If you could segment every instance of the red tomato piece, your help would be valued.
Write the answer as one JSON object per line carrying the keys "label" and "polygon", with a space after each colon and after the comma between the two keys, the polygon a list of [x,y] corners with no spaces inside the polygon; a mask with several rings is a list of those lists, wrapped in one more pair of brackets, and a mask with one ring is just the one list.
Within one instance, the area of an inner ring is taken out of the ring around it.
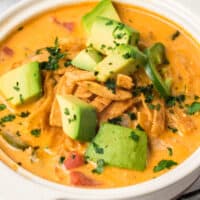
{"label": "red tomato piece", "polygon": [[81,172],[76,171],[72,171],[70,174],[70,183],[75,186],[94,186],[98,185],[97,182],[88,177]]}
{"label": "red tomato piece", "polygon": [[69,156],[65,159],[64,164],[64,165],[66,168],[67,169],[73,169],[81,166],[84,165],[85,161],[84,156],[80,154],[79,154],[76,152],[70,152]]}

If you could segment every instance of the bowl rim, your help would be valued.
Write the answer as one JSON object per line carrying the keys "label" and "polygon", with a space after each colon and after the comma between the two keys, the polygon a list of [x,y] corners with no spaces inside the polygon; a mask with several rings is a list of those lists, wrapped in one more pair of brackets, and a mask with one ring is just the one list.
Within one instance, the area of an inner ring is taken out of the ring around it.
{"label": "bowl rim", "polygon": [[[141,183],[135,185],[117,188],[109,189],[90,189],[78,188],[67,186],[62,185],[48,181],[37,176],[20,167],[19,168],[18,173],[23,176],[21,178],[28,177],[32,181],[42,186],[46,186],[52,189],[62,192],[70,197],[75,198],[80,197],[83,199],[93,199],[94,195],[96,199],[103,199],[104,196],[106,199],[136,197],[142,196],[146,194],[149,194],[162,189],[171,185],[179,181],[190,174],[197,169],[200,168],[200,147],[194,153],[181,164],[174,169],[158,177],[158,178]],[[44,12],[45,8],[47,10],[51,7],[56,7],[62,4],[75,4],[79,2],[83,2],[87,0],[76,0],[76,3],[72,0],[44,0],[41,2],[37,2],[34,0],[23,0],[23,1],[12,7],[5,12],[0,15],[0,25],[1,29],[0,36],[0,40],[2,40],[16,28],[16,25],[29,19],[41,12]],[[183,27],[199,42],[200,40],[200,24],[195,16],[176,2],[169,0],[165,0],[165,2],[157,0],[151,0],[151,2],[147,0],[138,1],[136,0],[119,0],[116,2],[122,2],[144,7],[145,8],[153,11],[160,14],[166,18],[176,22],[179,25]],[[154,11],[159,8],[161,10]],[[180,12],[176,13],[178,9]],[[44,5],[46,6],[44,9]]]}

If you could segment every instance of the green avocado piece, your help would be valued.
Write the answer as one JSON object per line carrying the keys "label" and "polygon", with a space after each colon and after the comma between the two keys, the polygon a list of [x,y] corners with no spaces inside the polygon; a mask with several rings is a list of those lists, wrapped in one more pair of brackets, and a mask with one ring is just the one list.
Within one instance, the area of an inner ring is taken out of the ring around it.
{"label": "green avocado piece", "polygon": [[83,141],[91,141],[94,137],[96,133],[97,119],[96,111],[95,108],[81,100],[74,96],[70,95],[63,96],[57,95],[56,97],[58,101],[60,108],[62,119],[62,124],[63,130],[67,135],[73,139]]}
{"label": "green avocado piece", "polygon": [[124,24],[108,18],[102,17],[97,17],[96,20],[93,25],[91,30],[91,34],[89,35],[88,42],[87,40],[88,45],[92,45],[95,49],[106,55],[110,54],[114,48],[115,48],[121,44],[128,44],[135,45],[138,43],[140,35],[139,32]]}
{"label": "green avocado piece", "polygon": [[10,103],[16,106],[33,100],[41,96],[42,92],[41,76],[38,62],[31,62],[31,63],[23,65],[24,66],[19,67],[8,72],[0,77],[0,91],[4,96],[7,100],[8,98]]}
{"label": "green avocado piece", "polygon": [[99,62],[103,59],[102,55],[97,51],[91,47],[87,47],[87,48],[81,51],[72,61],[72,65],[73,65],[78,68],[89,71],[94,71],[94,69]]}
{"label": "green avocado piece", "polygon": [[[92,143],[90,143],[87,149],[85,154],[86,158],[95,162],[101,159],[103,159],[107,165],[123,168],[130,169],[142,171],[146,168],[147,160],[147,149],[148,151],[147,142],[147,136],[145,132],[141,130],[137,129],[133,130],[129,128],[124,127],[107,123],[101,124],[101,126],[99,131],[94,139]],[[101,151],[97,150],[101,149]]]}
{"label": "green avocado piece", "polygon": [[120,21],[120,19],[117,12],[116,11],[113,5],[111,0],[101,0],[97,5],[92,11],[83,16],[82,21],[82,23],[88,35],[90,32],[93,24],[96,19],[97,16],[107,17],[108,18],[113,19],[117,21]]}
{"label": "green avocado piece", "polygon": [[141,52],[137,47],[135,47],[128,45],[119,45],[115,50],[99,63],[97,65],[94,70],[98,81],[105,82],[109,79],[115,79],[118,73],[129,75],[130,75],[135,71],[136,71],[138,67],[144,66],[146,62],[146,55]]}

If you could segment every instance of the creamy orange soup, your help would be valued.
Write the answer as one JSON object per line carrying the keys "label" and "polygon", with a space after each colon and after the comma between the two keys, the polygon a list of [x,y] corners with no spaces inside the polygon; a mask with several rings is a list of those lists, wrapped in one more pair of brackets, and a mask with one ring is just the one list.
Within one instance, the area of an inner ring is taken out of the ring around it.
{"label": "creamy orange soup", "polygon": [[[14,135],[30,146],[23,151],[15,148],[8,144],[6,140],[1,137],[0,146],[3,152],[22,167],[39,176],[52,181],[66,185],[85,186],[101,188],[111,188],[132,185],[155,178],[167,172],[167,168],[157,172],[153,169],[162,160],[170,160],[180,164],[194,152],[200,145],[200,118],[197,111],[194,115],[187,115],[179,103],[172,107],[168,108],[160,97],[156,94],[155,102],[160,102],[161,109],[151,109],[143,100],[139,107],[135,106],[130,106],[123,113],[135,111],[138,116],[136,122],[133,122],[130,126],[134,127],[137,122],[144,128],[148,136],[148,144],[149,148],[148,153],[147,167],[144,171],[140,171],[117,168],[118,167],[105,166],[103,173],[99,174],[91,172],[96,167],[95,163],[89,162],[79,167],[67,170],[62,161],[67,158],[71,152],[76,152],[82,156],[85,152],[86,148],[88,144],[71,139],[63,132],[62,128],[56,125],[51,125],[49,121],[50,114],[55,95],[59,87],[67,87],[60,83],[64,73],[69,73],[73,67],[64,67],[65,60],[60,62],[60,68],[55,71],[43,71],[43,96],[34,101],[14,108],[1,94],[0,103],[6,105],[7,108],[0,111],[0,119],[10,114],[14,115],[15,119],[4,124],[0,127],[1,131]],[[72,5],[56,9],[43,14],[18,27],[0,46],[0,75],[1,75],[23,64],[32,61],[45,61],[48,57],[46,53],[38,54],[35,52],[39,49],[54,46],[54,41],[57,36],[61,50],[67,52],[68,59],[73,59],[76,54],[81,50],[85,48],[86,40],[86,35],[81,24],[81,19],[83,15],[91,10],[95,5],[95,3],[81,3],[83,4]],[[200,97],[200,71],[199,64],[200,50],[197,42],[184,30],[176,24],[156,14],[142,8],[123,4],[116,3],[115,5],[122,22],[134,28],[140,32],[141,36],[139,44],[140,50],[150,46],[156,42],[162,42],[166,48],[167,57],[169,61],[165,75],[172,78],[172,95],[176,96],[183,94],[188,98],[181,104],[185,104],[191,105],[194,101],[198,101],[198,94]],[[150,83],[142,68],[133,75],[138,82],[145,82]],[[78,181],[72,181],[71,172],[76,172],[75,175],[79,176]],[[37,130],[41,130],[39,134],[31,134],[32,130]],[[29,112],[28,116],[23,117],[22,112]],[[177,38],[173,35],[178,31]],[[152,131],[152,126],[154,126],[155,131]],[[71,92],[74,96],[76,92]],[[85,179],[88,184],[84,184]]]}

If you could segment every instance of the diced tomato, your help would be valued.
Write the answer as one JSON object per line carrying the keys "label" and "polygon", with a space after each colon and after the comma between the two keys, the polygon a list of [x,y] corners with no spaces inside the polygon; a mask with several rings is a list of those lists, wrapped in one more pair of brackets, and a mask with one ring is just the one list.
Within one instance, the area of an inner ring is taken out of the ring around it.
{"label": "diced tomato", "polygon": [[68,169],[73,169],[81,166],[85,164],[83,163],[85,163],[84,156],[76,152],[71,152],[67,158],[66,158],[64,162],[64,166]]}
{"label": "diced tomato", "polygon": [[97,182],[88,177],[81,172],[76,171],[72,171],[70,174],[70,183],[75,186],[94,186],[98,185]]}
{"label": "diced tomato", "polygon": [[13,56],[14,55],[14,51],[10,48],[6,46],[4,46],[2,50],[5,54],[9,56]]}

